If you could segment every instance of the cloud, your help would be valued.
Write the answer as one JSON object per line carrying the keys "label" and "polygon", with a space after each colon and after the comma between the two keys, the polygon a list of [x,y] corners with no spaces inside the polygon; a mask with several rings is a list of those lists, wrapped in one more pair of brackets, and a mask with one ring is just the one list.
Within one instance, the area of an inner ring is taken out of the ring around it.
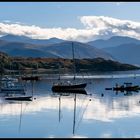
{"label": "cloud", "polygon": [[42,28],[38,26],[34,25],[31,26],[23,24],[19,22],[15,23],[7,22],[1,22],[0,25],[0,34],[2,35],[9,34],[20,35],[24,35],[32,38],[43,39],[48,39],[54,37],[55,37],[66,40],[71,40],[83,42],[86,42],[94,40],[100,38],[106,39],[111,37],[112,36],[118,35],[123,36],[127,36],[139,39],[140,37],[140,22],[138,22],[127,20],[123,20],[110,17],[100,16],[83,16],[77,19],[81,20],[80,21],[84,26],[84,27],[80,29],[74,28],[60,28],[62,27],[54,28]]}

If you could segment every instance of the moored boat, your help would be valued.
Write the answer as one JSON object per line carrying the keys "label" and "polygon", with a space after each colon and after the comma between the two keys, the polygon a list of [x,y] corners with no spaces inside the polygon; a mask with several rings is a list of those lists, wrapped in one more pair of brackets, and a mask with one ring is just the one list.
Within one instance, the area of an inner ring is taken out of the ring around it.
{"label": "moored boat", "polygon": [[17,96],[11,97],[13,96],[9,97],[5,97],[5,100],[12,100],[25,101],[31,101],[32,99],[31,100],[32,96]]}
{"label": "moored boat", "polygon": [[38,81],[40,78],[37,76],[24,76],[22,77],[21,78],[21,79],[26,81],[29,80],[33,80]]}
{"label": "moored boat", "polygon": [[52,91],[55,92],[60,92],[73,93],[83,94],[87,94],[84,88],[86,87],[86,83],[82,84],[72,85],[66,85],[68,86],[64,85],[56,85],[52,87]]}
{"label": "moored boat", "polygon": [[15,91],[24,92],[25,91],[24,86],[18,83],[15,83],[11,81],[7,81],[4,85],[5,86],[1,87],[1,91],[4,92],[10,92]]}
{"label": "moored boat", "polygon": [[126,87],[124,85],[117,87],[113,87],[113,90],[118,90],[123,91],[124,90],[129,91],[133,91],[140,90],[140,87],[138,85],[134,86],[126,86]]}
{"label": "moored boat", "polygon": [[[71,92],[69,91],[76,91],[84,89],[86,87],[87,83],[77,83],[79,84],[75,83],[77,84],[73,83],[64,83],[60,82],[60,76],[59,78],[59,83],[58,84],[54,84],[52,87],[52,91],[54,92],[65,91]],[[73,62],[74,62],[73,65],[74,81],[75,79],[76,75],[75,77],[76,70],[75,65],[76,67],[75,63],[74,54],[74,46],[72,41],[72,48]]]}

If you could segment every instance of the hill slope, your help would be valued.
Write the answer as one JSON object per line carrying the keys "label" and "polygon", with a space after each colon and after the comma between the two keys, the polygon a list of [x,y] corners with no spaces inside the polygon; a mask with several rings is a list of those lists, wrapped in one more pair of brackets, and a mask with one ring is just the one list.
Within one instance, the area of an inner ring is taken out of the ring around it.
{"label": "hill slope", "polygon": [[[77,42],[73,42],[74,50],[75,58],[81,59],[82,58],[95,58],[100,57],[105,59],[109,59],[113,60],[113,57],[108,53],[107,53],[104,51],[100,49],[98,49],[94,47],[83,43]],[[43,50],[49,52],[58,56],[58,57],[65,58],[72,58],[72,42],[70,41],[65,41],[67,42],[63,42],[58,44],[54,44],[43,48]]]}
{"label": "hill slope", "polygon": [[[16,56],[33,57],[42,57],[59,58],[57,57],[64,58],[72,58],[72,42],[68,41],[65,42],[48,45],[36,45],[27,43],[15,42],[9,42],[1,40],[0,41],[0,51],[7,53],[12,56]],[[74,41],[75,54],[75,58],[94,58],[101,57],[105,59],[109,59],[113,60],[112,56],[109,54],[100,49],[98,49],[94,47],[83,43],[75,42]]]}

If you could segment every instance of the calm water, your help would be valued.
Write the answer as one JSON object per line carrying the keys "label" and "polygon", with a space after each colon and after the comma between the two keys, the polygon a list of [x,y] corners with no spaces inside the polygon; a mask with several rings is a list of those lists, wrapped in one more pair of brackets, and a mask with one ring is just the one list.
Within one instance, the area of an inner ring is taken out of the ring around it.
{"label": "calm water", "polygon": [[[134,78],[134,75],[125,73],[114,76],[106,75],[94,76],[89,76],[84,79],[79,78],[76,82],[83,81],[88,83],[86,90],[88,95],[84,95],[76,94],[76,106],[74,109],[74,101],[75,95],[71,94],[68,96],[61,96],[57,94],[52,94],[51,89],[52,83],[56,81],[47,78],[43,80],[34,83],[34,90],[33,94],[35,99],[32,101],[7,101],[2,97],[0,97],[0,137],[13,138],[13,137],[46,138],[59,138],[86,137],[90,138],[111,137],[115,138],[122,137],[140,137],[140,92],[124,93],[116,93],[112,91],[105,90],[106,87],[113,87],[116,83],[121,84],[125,82],[132,82],[133,84],[140,85],[140,78],[138,74],[136,78]],[[32,93],[31,83],[29,81],[27,84],[27,95],[31,95]],[[65,79],[69,78],[71,79],[70,75],[63,78]],[[105,96],[100,96],[103,94]],[[0,95],[3,96],[3,94]]]}

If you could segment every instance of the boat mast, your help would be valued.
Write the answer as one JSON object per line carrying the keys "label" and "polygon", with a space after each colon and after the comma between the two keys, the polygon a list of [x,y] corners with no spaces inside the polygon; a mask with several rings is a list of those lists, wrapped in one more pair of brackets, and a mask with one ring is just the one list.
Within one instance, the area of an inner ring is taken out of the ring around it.
{"label": "boat mast", "polygon": [[[58,65],[59,63],[58,67],[59,65],[59,75],[58,80],[60,80],[60,61],[59,61]],[[58,57],[58,59],[59,59],[59,58]]]}
{"label": "boat mast", "polygon": [[0,52],[0,88],[2,83],[1,82],[4,70],[3,72],[4,65],[3,67],[2,63],[2,54]]}
{"label": "boat mast", "polygon": [[20,134],[21,126],[22,114],[22,100],[21,102],[21,106],[20,117],[19,128],[19,132]]}
{"label": "boat mast", "polygon": [[60,123],[61,115],[61,94],[59,97],[59,121]]}
{"label": "boat mast", "polygon": [[73,46],[74,43],[72,41],[72,49],[73,61],[73,67],[74,77],[74,81],[75,79],[76,69],[74,68],[76,68],[75,65],[75,64],[74,51],[74,44]]}
{"label": "boat mast", "polygon": [[75,124],[76,112],[76,95],[75,93],[74,104],[74,112],[73,125],[73,134],[75,134]]}

